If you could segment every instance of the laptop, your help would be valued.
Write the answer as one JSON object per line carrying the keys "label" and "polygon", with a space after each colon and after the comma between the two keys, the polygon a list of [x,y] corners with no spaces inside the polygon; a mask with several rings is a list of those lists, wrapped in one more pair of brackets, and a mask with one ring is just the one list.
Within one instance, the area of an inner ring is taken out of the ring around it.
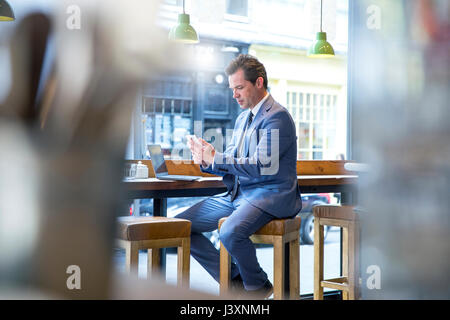
{"label": "laptop", "polygon": [[148,145],[148,149],[150,154],[152,165],[154,169],[155,173],[157,179],[164,180],[171,180],[190,181],[194,181],[202,178],[199,176],[174,175],[169,175],[162,151],[160,145]]}

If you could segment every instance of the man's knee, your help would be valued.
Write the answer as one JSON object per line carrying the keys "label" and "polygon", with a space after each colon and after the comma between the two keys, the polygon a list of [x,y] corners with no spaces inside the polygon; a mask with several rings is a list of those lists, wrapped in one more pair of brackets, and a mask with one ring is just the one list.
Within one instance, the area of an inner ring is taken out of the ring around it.
{"label": "man's knee", "polygon": [[209,219],[205,219],[204,215],[201,213],[203,212],[196,204],[181,213],[175,216],[175,218],[184,219],[191,221],[191,233],[199,233],[208,232],[213,230],[218,227],[216,222],[212,227],[211,222]]}
{"label": "man's knee", "polygon": [[232,252],[238,247],[240,242],[246,236],[243,236],[238,225],[229,225],[225,222],[226,223],[223,223],[219,231],[219,236],[220,240],[228,251],[231,253]]}

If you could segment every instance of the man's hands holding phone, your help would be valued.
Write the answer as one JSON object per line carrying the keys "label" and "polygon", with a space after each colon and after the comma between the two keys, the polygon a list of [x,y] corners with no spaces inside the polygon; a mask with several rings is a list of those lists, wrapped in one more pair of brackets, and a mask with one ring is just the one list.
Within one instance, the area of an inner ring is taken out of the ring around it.
{"label": "man's hands holding phone", "polygon": [[215,150],[213,146],[205,141],[204,139],[196,137],[195,135],[187,135],[187,145],[191,151],[193,156],[194,163],[200,164],[204,167],[207,167],[212,164],[214,160]]}

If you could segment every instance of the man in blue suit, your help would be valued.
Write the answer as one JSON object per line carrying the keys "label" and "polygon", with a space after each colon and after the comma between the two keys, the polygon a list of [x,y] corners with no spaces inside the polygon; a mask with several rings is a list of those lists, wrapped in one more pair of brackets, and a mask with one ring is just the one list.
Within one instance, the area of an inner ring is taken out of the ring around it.
{"label": "man in blue suit", "polygon": [[219,282],[219,252],[202,233],[216,230],[220,218],[228,217],[221,227],[219,235],[221,241],[233,259],[231,268],[232,286],[237,287],[242,284],[246,291],[262,298],[269,297],[274,289],[266,274],[257,261],[256,250],[249,237],[272,219],[292,217],[296,216],[301,209],[301,200],[296,171],[297,148],[295,124],[287,110],[274,100],[267,90],[267,76],[264,66],[255,57],[241,54],[230,63],[226,70],[233,96],[244,111],[238,116],[230,143],[222,154],[203,139],[193,139],[188,142],[195,163],[201,164],[202,171],[223,176],[223,181],[229,192],[224,196],[207,198],[177,216],[192,221],[191,234],[191,254],[211,275],[215,280]]}

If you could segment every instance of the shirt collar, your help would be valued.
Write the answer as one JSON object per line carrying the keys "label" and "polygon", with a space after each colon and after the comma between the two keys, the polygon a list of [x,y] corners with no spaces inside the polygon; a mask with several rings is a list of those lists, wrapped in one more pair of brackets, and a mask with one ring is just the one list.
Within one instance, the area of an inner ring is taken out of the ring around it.
{"label": "shirt collar", "polygon": [[266,93],[266,94],[258,103],[252,110],[251,108],[251,112],[253,113],[253,116],[256,116],[263,103],[266,101],[269,95],[269,92]]}

